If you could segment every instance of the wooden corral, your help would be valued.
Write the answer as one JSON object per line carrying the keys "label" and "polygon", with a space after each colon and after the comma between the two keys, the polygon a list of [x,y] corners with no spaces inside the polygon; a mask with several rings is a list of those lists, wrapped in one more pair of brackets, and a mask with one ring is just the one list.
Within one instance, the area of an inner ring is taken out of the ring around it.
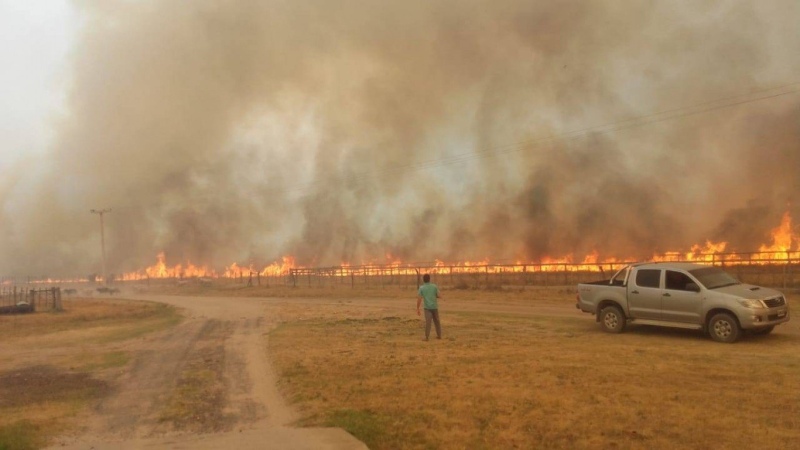
{"label": "wooden corral", "polygon": [[59,311],[63,309],[62,306],[61,289],[57,287],[33,289],[24,289],[16,287],[0,289],[0,314],[27,313],[37,311]]}

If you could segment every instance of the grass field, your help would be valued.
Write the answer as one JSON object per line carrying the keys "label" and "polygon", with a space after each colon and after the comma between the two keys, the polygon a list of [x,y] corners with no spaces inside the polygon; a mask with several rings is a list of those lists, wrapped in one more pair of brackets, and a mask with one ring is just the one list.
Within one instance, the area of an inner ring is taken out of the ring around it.
{"label": "grass field", "polygon": [[[301,413],[303,426],[341,426],[375,449],[418,448],[444,449],[547,448],[793,448],[800,442],[800,335],[796,321],[778,328],[772,336],[748,337],[733,345],[718,344],[692,331],[631,326],[624,335],[603,334],[590,316],[581,313],[493,314],[470,312],[448,312],[446,302],[441,308],[445,339],[423,342],[422,322],[412,315],[388,316],[381,312],[356,318],[322,318],[284,324],[270,335],[270,350],[281,377],[281,389]],[[504,293],[507,302],[572,303],[575,295],[567,290],[539,290],[535,299]],[[459,292],[446,292],[446,296],[462,303]],[[796,293],[789,303],[800,303]]]}
{"label": "grass field", "polygon": [[107,394],[111,388],[110,380],[129,363],[130,355],[116,344],[176,324],[181,318],[174,309],[161,304],[105,300],[69,299],[64,301],[64,313],[41,312],[32,314],[0,316],[0,419],[0,450],[21,450],[39,448],[47,443],[49,439],[75,426],[76,417],[83,412],[89,403]]}

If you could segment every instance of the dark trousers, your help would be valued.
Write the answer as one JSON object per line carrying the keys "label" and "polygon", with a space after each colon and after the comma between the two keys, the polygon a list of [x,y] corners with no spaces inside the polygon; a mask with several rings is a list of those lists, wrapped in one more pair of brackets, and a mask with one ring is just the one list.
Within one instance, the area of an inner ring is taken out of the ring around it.
{"label": "dark trousers", "polygon": [[426,322],[425,331],[425,338],[428,339],[430,334],[431,326],[431,320],[434,323],[436,331],[437,337],[441,339],[441,328],[439,314],[438,309],[425,309],[425,318]]}

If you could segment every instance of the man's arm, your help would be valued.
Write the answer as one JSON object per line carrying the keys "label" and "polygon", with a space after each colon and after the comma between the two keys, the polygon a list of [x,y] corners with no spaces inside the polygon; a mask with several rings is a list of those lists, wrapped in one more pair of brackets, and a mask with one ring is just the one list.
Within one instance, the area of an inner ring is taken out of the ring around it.
{"label": "man's arm", "polygon": [[418,296],[417,301],[417,314],[420,315],[421,315],[420,308],[422,300],[422,296]]}

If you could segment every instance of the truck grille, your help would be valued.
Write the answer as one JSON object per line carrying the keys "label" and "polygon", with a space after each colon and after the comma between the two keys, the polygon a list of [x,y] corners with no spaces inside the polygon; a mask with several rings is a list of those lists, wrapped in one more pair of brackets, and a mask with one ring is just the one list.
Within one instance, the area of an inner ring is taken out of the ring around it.
{"label": "truck grille", "polygon": [[776,314],[768,315],[768,321],[772,321],[784,318],[785,316],[786,318],[786,313],[784,312],[780,314]]}
{"label": "truck grille", "polygon": [[765,305],[770,308],[781,306],[785,305],[785,301],[784,297],[780,296],[782,297],[777,297],[764,300]]}

